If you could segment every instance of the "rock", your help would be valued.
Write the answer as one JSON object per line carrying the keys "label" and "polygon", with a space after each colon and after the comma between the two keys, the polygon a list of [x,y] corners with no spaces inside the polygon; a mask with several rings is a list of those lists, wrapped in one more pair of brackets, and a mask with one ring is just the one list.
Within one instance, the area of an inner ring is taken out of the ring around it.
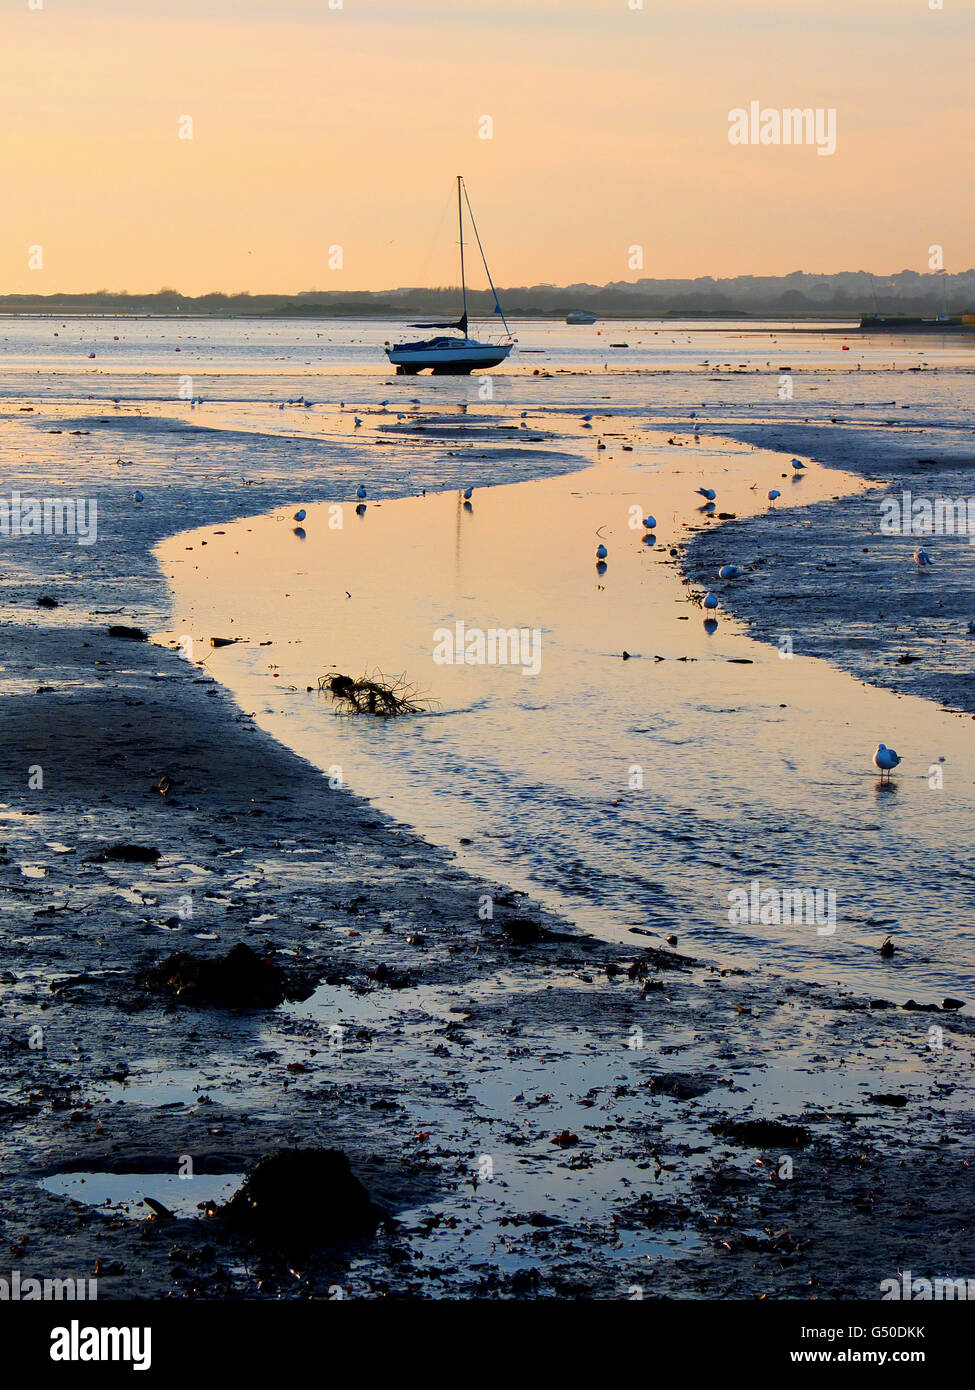
{"label": "rock", "polygon": [[908,1097],[897,1094],[889,1094],[881,1093],[879,1094],[871,1094],[869,1097],[870,1101],[876,1104],[889,1106],[898,1108],[908,1105]]}
{"label": "rock", "polygon": [[526,918],[509,918],[501,923],[501,930],[509,937],[520,944],[536,943],[548,939],[548,934],[538,923]]}
{"label": "rock", "polygon": [[49,609],[53,609],[59,606],[59,604],[57,600],[50,596],[43,596],[36,599],[37,606]]}
{"label": "rock", "polygon": [[311,994],[313,985],[304,977],[288,975],[270,959],[258,957],[245,943],[239,943],[222,957],[202,957],[183,952],[172,954],[145,974],[141,981],[144,988],[171,995],[183,1002],[210,1004],[232,1008],[273,1007],[288,999],[305,999]]}
{"label": "rock", "polygon": [[137,627],[131,627],[123,625],[112,625],[107,629],[109,637],[122,638],[137,641],[148,641],[148,633]]}
{"label": "rock", "polygon": [[228,1203],[216,1211],[228,1229],[266,1245],[292,1250],[305,1250],[371,1234],[386,1217],[351,1170],[347,1156],[337,1149],[279,1150],[260,1160]]}
{"label": "rock", "polygon": [[146,847],[130,844],[120,843],[103,849],[89,857],[89,862],[117,862],[155,864],[160,857],[160,851],[152,847]]}
{"label": "rock", "polygon": [[964,1007],[964,1001],[950,997],[945,997],[942,1001],[941,1008],[945,1011],[954,1011]]}

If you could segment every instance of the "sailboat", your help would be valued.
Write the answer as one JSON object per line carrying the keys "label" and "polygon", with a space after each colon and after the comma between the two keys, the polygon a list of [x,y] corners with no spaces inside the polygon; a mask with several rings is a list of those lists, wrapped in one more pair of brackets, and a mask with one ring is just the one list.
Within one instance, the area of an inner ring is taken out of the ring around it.
{"label": "sailboat", "polygon": [[[462,336],[440,336],[415,342],[401,343],[386,347],[386,355],[398,374],[416,374],[428,368],[435,374],[462,375],[496,366],[506,359],[514,346],[514,340],[504,316],[488,266],[462,176],[457,176],[458,215],[460,239],[460,263],[463,312],[457,321],[414,324],[412,327],[453,329]],[[463,209],[465,203],[494,299],[495,311],[504,325],[506,337],[498,343],[482,342],[469,335],[467,294],[465,270]]]}

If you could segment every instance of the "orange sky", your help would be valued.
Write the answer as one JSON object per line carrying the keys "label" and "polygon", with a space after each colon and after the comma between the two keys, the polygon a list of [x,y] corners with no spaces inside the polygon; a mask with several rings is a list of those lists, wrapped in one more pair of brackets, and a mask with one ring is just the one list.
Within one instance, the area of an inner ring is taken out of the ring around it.
{"label": "orange sky", "polygon": [[[927,267],[928,246],[941,243],[949,271],[972,267],[975,29],[974,0],[945,0],[941,11],[922,0],[645,0],[516,0],[346,0],[335,10],[327,0],[42,0],[9,2],[0,21],[0,166],[5,194],[0,236],[0,292],[178,288],[186,293],[360,289],[457,282],[452,177],[465,173],[497,283],[637,280],[627,248],[642,245],[645,275],[660,277]],[[824,158],[808,147],[732,146],[727,113],[754,100],[768,107],[835,107],[838,151]],[[28,247],[42,246],[44,269],[28,270]],[[328,269],[328,247],[342,246],[343,270]],[[178,139],[180,116],[193,117],[193,140]],[[493,118],[494,138],[478,138],[478,120]]]}

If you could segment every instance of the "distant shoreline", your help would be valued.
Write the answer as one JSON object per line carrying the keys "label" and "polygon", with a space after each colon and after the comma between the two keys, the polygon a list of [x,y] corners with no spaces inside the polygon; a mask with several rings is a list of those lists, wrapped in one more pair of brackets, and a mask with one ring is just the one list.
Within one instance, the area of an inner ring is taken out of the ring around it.
{"label": "distant shoreline", "polygon": [[[379,311],[339,312],[200,312],[190,313],[146,311],[111,312],[72,308],[57,310],[0,310],[0,321],[31,319],[46,320],[91,319],[109,322],[157,320],[171,322],[253,321],[264,322],[271,320],[323,322],[358,320],[403,325],[412,324],[414,315]],[[596,323],[660,323],[670,326],[693,321],[698,332],[722,332],[735,323],[756,331],[764,331],[769,323],[810,331],[847,333],[860,330],[856,317],[763,314],[745,315],[722,313],[681,313],[654,315],[616,312],[599,315]],[[508,314],[508,322],[563,321],[563,313],[539,313]],[[710,327],[706,320],[720,320],[720,326]]]}

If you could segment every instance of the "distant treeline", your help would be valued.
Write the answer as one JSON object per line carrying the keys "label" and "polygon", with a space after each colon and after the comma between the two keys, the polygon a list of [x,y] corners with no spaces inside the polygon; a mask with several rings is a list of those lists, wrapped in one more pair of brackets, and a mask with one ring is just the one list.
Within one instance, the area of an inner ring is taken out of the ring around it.
{"label": "distant treeline", "polygon": [[[935,314],[975,311],[975,269],[951,275],[908,271],[881,277],[864,271],[821,275],[798,272],[776,277],[741,276],[727,279],[656,280],[590,285],[512,287],[499,291],[506,314],[511,317],[559,317],[580,308],[601,317],[720,316],[858,317],[870,313]],[[294,295],[237,293],[188,296],[167,288],[148,294],[98,292],[0,296],[0,313],[15,313],[293,317],[446,317],[459,313],[459,291],[453,287],[398,289],[378,292],[306,291]],[[494,303],[488,291],[469,291],[470,313],[480,317],[491,317]]]}

